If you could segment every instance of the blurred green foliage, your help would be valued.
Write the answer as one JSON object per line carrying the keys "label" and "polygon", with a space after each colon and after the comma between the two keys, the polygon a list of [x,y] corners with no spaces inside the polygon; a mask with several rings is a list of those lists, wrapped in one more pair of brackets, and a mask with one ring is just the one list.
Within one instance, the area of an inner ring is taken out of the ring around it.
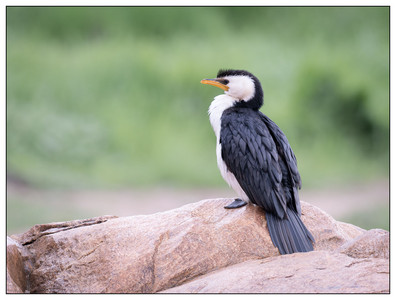
{"label": "blurred green foliage", "polygon": [[371,209],[360,211],[357,207],[357,211],[347,217],[341,218],[340,221],[342,221],[353,224],[364,229],[368,230],[376,228],[384,229],[388,231],[390,230],[390,222],[389,205],[380,204],[380,205],[374,205]]}
{"label": "blurred green foliage", "polygon": [[198,83],[203,78],[214,77],[220,68],[239,68],[249,70],[261,80],[265,95],[263,112],[276,122],[286,134],[296,154],[304,186],[316,186],[387,177],[389,172],[389,7],[7,7],[7,172],[34,185],[44,187],[112,187],[158,184],[214,186],[224,184],[217,169],[215,153],[215,139],[207,117],[207,109],[213,97],[222,91]]}

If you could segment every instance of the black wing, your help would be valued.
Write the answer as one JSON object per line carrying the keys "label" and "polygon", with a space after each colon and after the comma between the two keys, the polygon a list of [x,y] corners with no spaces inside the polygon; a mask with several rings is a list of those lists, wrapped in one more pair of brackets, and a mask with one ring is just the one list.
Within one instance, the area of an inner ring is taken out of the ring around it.
{"label": "black wing", "polygon": [[243,108],[230,108],[223,113],[221,123],[220,141],[222,148],[222,157],[229,170],[233,173],[242,188],[253,203],[262,207],[268,212],[275,214],[280,218],[284,218],[287,206],[294,208],[300,216],[300,208],[297,189],[301,184],[295,157],[285,136],[276,124],[259,112]]}
{"label": "black wing", "polygon": [[[271,135],[277,146],[278,152],[279,155],[282,159],[281,163],[285,165],[287,169],[284,177],[285,181],[284,186],[291,188],[292,196],[294,198],[292,202],[299,216],[301,215],[301,210],[298,192],[298,189],[301,189],[301,178],[298,170],[296,157],[285,135],[277,125],[270,119],[265,115],[259,112],[261,118],[267,126],[271,133]],[[287,181],[290,180],[290,182]]]}

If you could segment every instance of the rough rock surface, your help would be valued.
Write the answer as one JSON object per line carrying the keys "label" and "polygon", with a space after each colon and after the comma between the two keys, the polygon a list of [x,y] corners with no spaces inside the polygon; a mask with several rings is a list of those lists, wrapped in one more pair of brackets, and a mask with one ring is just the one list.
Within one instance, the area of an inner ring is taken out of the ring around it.
{"label": "rough rock surface", "polygon": [[7,292],[12,293],[23,293],[26,289],[26,275],[24,271],[23,261],[22,259],[21,252],[23,251],[20,245],[9,237],[7,237]]}
{"label": "rough rock surface", "polygon": [[387,278],[389,270],[388,260],[382,259],[356,259],[337,253],[332,253],[325,251],[317,251],[310,253],[295,253],[290,255],[274,257],[240,263],[203,276],[189,283],[164,291],[166,293],[292,293],[386,293],[389,289]]}
{"label": "rough rock surface", "polygon": [[203,276],[183,285],[163,291],[165,293],[387,293],[389,289],[388,277],[389,273],[389,267],[388,260],[382,259],[355,259],[341,254],[324,251],[317,251],[310,253],[297,253],[290,255],[273,257],[245,262],[222,269]]}
{"label": "rough rock surface", "polygon": [[368,257],[389,259],[389,242],[390,244],[389,236],[389,232],[379,229],[373,229],[366,232],[354,239],[346,243],[339,248],[338,251],[352,257],[361,258],[368,258]]}
{"label": "rough rock surface", "polygon": [[[176,293],[203,292],[245,292],[249,293],[274,292],[313,292],[338,293],[343,292],[376,293],[389,291],[389,233],[381,230],[367,231],[352,225],[336,221],[318,208],[302,202],[303,221],[316,239],[315,252],[280,256],[269,236],[263,211],[259,207],[250,205],[234,210],[226,210],[222,207],[232,199],[211,199],[183,206],[177,209],[155,214],[120,218],[108,216],[85,220],[37,225],[24,234],[12,236],[7,245],[7,292],[56,293],[151,293],[163,291]],[[313,282],[302,282],[307,273]],[[276,290],[271,288],[269,281],[275,282]]]}

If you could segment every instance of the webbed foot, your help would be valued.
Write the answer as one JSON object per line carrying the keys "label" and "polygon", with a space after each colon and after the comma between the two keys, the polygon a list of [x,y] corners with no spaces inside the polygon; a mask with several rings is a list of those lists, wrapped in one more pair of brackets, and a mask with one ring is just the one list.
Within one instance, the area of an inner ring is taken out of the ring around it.
{"label": "webbed foot", "polygon": [[236,199],[230,204],[224,207],[226,209],[230,209],[239,208],[244,206],[247,205],[247,202],[238,198]]}

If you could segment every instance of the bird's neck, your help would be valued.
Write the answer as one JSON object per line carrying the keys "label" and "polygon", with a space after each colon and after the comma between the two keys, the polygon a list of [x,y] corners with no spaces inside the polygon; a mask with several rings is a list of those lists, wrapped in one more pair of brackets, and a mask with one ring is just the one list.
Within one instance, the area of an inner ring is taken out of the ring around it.
{"label": "bird's neck", "polygon": [[221,126],[221,117],[224,111],[229,108],[234,106],[237,100],[232,97],[225,94],[221,94],[223,95],[216,96],[209,107],[208,113],[209,115],[210,122],[217,138],[219,138]]}

